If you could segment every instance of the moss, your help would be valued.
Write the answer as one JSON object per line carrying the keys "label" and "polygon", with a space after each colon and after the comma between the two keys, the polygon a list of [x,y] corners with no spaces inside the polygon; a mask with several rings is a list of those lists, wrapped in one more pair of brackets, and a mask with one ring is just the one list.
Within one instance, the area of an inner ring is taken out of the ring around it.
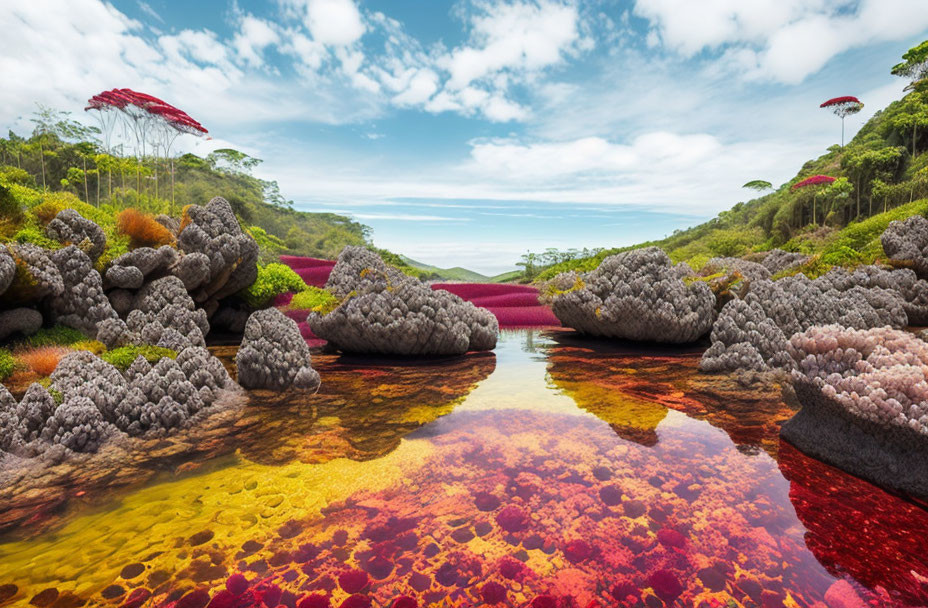
{"label": "moss", "polygon": [[0,381],[7,379],[14,371],[16,367],[16,362],[12,353],[6,349],[0,349]]}
{"label": "moss", "polygon": [[77,329],[62,325],[57,325],[50,328],[41,328],[34,334],[25,339],[24,343],[30,347],[57,346],[71,346],[77,343],[83,342],[88,340],[87,336]]}
{"label": "moss", "polygon": [[305,291],[308,287],[304,281],[289,267],[280,263],[273,263],[258,267],[258,276],[253,284],[238,294],[250,307],[260,308],[268,305],[275,296],[285,293]]}
{"label": "moss", "polygon": [[177,353],[170,349],[147,345],[141,346],[131,345],[117,348],[106,352],[101,355],[101,358],[123,372],[141,355],[150,363],[155,363],[165,357],[173,359],[177,358]]}
{"label": "moss", "polygon": [[99,356],[103,354],[106,350],[106,347],[103,343],[96,340],[83,340],[70,344],[70,347],[79,351],[87,351]]}
{"label": "moss", "polygon": [[339,300],[327,290],[311,286],[295,294],[289,305],[291,309],[310,310],[325,315],[339,306]]}

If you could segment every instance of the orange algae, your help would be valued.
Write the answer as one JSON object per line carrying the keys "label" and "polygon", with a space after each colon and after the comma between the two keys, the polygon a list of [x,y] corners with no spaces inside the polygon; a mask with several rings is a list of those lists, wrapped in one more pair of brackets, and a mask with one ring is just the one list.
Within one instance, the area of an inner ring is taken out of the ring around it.
{"label": "orange algae", "polygon": [[[134,491],[106,510],[71,517],[55,535],[0,545],[0,602],[24,603],[46,590],[95,605],[196,606],[287,606],[292,608],[491,605],[563,608],[603,606],[913,606],[925,604],[919,577],[927,576],[921,531],[927,524],[923,510],[804,457],[769,433],[789,406],[771,402],[742,420],[720,401],[736,393],[710,388],[695,373],[691,357],[578,348],[563,339],[516,334],[505,337],[492,376],[456,394],[450,407],[434,391],[413,392],[414,368],[379,367],[365,373],[349,360],[322,359],[334,378],[328,397],[345,401],[316,419],[313,439],[284,433],[287,417],[261,438],[270,442],[278,431],[287,447],[282,453],[249,448],[221,468]],[[431,403],[443,413],[422,424],[405,422],[403,409]],[[356,445],[368,447],[361,462],[333,456]],[[328,459],[319,459],[317,443],[343,437]],[[361,408],[363,387],[377,396],[384,408]],[[662,413],[655,423],[637,414],[650,408]],[[649,441],[638,441],[627,430],[644,428]],[[523,395],[523,403],[501,391],[506,387]],[[352,408],[380,418],[353,417]],[[344,428],[366,436],[347,439]],[[393,373],[401,386],[390,388]]]}

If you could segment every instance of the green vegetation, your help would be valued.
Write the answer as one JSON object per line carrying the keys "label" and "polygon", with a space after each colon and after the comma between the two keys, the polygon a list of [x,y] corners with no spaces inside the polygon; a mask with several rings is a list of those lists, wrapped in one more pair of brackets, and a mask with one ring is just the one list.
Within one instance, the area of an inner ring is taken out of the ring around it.
{"label": "green vegetation", "polygon": [[173,359],[177,357],[177,353],[170,349],[153,346],[137,346],[131,345],[117,348],[106,352],[100,355],[102,359],[122,371],[126,371],[131,364],[140,356],[144,357],[148,362],[153,364],[165,357]]}
{"label": "green vegetation", "polygon": [[295,294],[289,305],[291,309],[308,310],[322,314],[326,314],[337,308],[340,302],[332,293],[327,290],[311,286]]}
{"label": "green vegetation", "polygon": [[488,282],[490,278],[482,274],[460,267],[446,268],[442,268],[422,263],[404,256],[399,257],[405,262],[405,264],[429,274],[427,278],[440,280],[468,282]]}
{"label": "green vegetation", "polygon": [[274,297],[281,294],[291,292],[297,292],[307,289],[305,282],[289,267],[280,263],[272,263],[265,265],[259,265],[257,278],[253,284],[238,294],[249,305],[255,308],[261,308],[270,304]]}
{"label": "green vegetation", "polygon": [[[523,255],[524,277],[545,280],[567,270],[588,271],[597,267],[604,257],[633,248],[655,245],[665,250],[674,262],[687,262],[697,270],[713,256],[738,256],[779,248],[812,254],[816,257],[799,270],[815,276],[833,266],[872,262],[882,254],[878,236],[890,221],[918,214],[928,215],[928,156],[924,153],[928,147],[928,40],[905,53],[903,62],[892,69],[893,74],[912,79],[907,96],[875,114],[846,146],[833,145],[823,156],[805,163],[794,178],[769,194],[738,204],[709,221],[685,230],[678,230],[665,239],[573,257],[531,269]],[[826,175],[837,178],[832,183],[793,190],[792,186],[813,175]],[[746,188],[762,190],[765,185],[760,179],[745,184]]]}
{"label": "green vegetation", "polygon": [[16,363],[14,356],[9,350],[0,348],[0,381],[6,380],[15,371]]}
{"label": "green vegetation", "polygon": [[31,347],[56,346],[71,346],[89,340],[82,332],[76,329],[62,325],[56,325],[50,328],[41,328],[35,333],[25,339],[25,344]]}

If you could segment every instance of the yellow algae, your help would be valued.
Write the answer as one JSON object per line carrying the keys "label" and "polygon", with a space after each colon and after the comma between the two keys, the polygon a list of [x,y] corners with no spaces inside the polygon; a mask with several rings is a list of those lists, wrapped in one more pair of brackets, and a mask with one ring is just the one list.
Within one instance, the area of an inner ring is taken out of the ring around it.
{"label": "yellow algae", "polygon": [[[431,453],[433,447],[427,441],[403,441],[395,451],[375,461],[357,462],[346,459],[335,459],[323,464],[307,464],[296,462],[281,466],[267,466],[242,460],[235,466],[188,478],[145,488],[127,496],[114,509],[76,517],[55,533],[34,539],[0,545],[0,580],[15,580],[28,597],[48,586],[87,594],[99,591],[119,579],[121,568],[157,551],[164,551],[146,563],[146,571],[179,572],[193,561],[188,547],[176,548],[176,543],[202,530],[209,530],[214,534],[209,542],[230,560],[245,541],[273,537],[281,526],[291,520],[319,518],[324,507],[361,491],[375,492],[396,484],[413,472]],[[254,513],[263,509],[262,518],[254,519]]]}

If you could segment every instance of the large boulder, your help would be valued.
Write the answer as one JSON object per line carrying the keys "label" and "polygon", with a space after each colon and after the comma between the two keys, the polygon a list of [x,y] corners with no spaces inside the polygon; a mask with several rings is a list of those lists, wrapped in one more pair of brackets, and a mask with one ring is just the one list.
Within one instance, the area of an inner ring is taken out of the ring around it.
{"label": "large boulder", "polygon": [[42,315],[38,310],[31,308],[16,308],[14,309],[0,311],[0,340],[4,340],[10,336],[19,333],[25,335],[31,335],[41,328],[43,321]]}
{"label": "large boulder", "polygon": [[72,245],[51,253],[51,259],[60,273],[64,289],[61,294],[52,298],[52,308],[60,323],[76,328],[91,336],[96,336],[98,324],[106,320],[118,319],[118,316],[104,292],[101,278],[88,255],[76,246]]}
{"label": "large boulder", "polygon": [[171,275],[150,282],[137,293],[125,322],[115,319],[100,325],[97,338],[109,347],[125,344],[150,344],[179,351],[192,346],[205,347],[205,335],[210,331],[206,313],[196,307],[180,279]]}
{"label": "large boulder", "polygon": [[766,254],[761,263],[770,273],[771,275],[798,267],[808,261],[812,257],[806,254],[795,252],[789,252],[779,249],[774,249]]}
{"label": "large boulder", "polygon": [[456,355],[477,350],[490,350],[495,347],[498,331],[498,321],[487,309],[479,308],[444,290],[432,290],[429,286],[386,265],[379,257],[359,247],[348,247],[340,255],[327,287],[344,298],[338,308],[326,314],[312,312],[307,319],[313,332],[337,349],[347,352],[410,356]]}
{"label": "large boulder", "polygon": [[59,212],[45,228],[46,235],[66,245],[74,245],[84,251],[95,263],[105,250],[107,241],[103,229],[92,221],[84,218],[75,210],[68,208]]}
{"label": "large boulder", "polygon": [[35,300],[50,296],[57,296],[62,294],[65,288],[60,272],[49,256],[50,252],[36,245],[29,243],[23,243],[12,246],[13,259],[24,266],[25,274],[22,278],[22,285],[15,277],[8,291],[14,288],[18,289],[17,293],[12,295],[20,301]]}
{"label": "large boulder", "polygon": [[146,281],[166,273],[178,261],[178,251],[172,247],[166,245],[158,248],[142,247],[132,250],[116,258],[107,270],[105,276],[107,287],[114,287],[126,289],[140,289]]}
{"label": "large boulder", "polygon": [[[216,301],[236,293],[252,284],[257,277],[258,245],[253,238],[242,230],[229,203],[221,197],[215,197],[205,206],[191,205],[185,209],[185,223],[178,235],[178,245],[185,254],[201,253],[209,259],[209,279],[190,294],[197,303]],[[184,270],[185,277],[190,269]]]}
{"label": "large boulder", "polygon": [[296,323],[275,308],[253,312],[245,324],[244,337],[236,357],[239,384],[247,388],[257,388],[281,391],[290,388],[316,392],[320,384],[319,374],[312,368],[310,350],[302,336]]}
{"label": "large boulder", "polygon": [[928,499],[928,344],[908,332],[886,328],[863,330],[832,325],[812,328],[791,337],[788,351],[794,363],[792,377],[796,395],[802,407],[796,415],[781,427],[782,436],[805,453],[890,490],[906,493],[922,500]]}
{"label": "large boulder", "polygon": [[733,300],[723,307],[713,327],[711,346],[704,354],[699,367],[705,372],[720,372],[790,370],[793,361],[783,355],[783,346],[789,337],[816,325],[839,324],[843,326],[862,329],[885,326],[903,327],[907,324],[906,303],[897,291],[877,286],[866,270],[850,275],[841,270],[812,280],[801,274],[774,281],[764,280],[754,281],[743,300]]}
{"label": "large boulder", "polygon": [[709,276],[721,273],[726,274],[731,274],[736,272],[744,278],[748,280],[769,279],[771,276],[771,272],[767,267],[760,263],[734,257],[716,257],[710,259],[703,267],[700,272],[700,276]]}
{"label": "large boulder", "polygon": [[881,236],[881,243],[884,251],[890,259],[910,265],[921,278],[928,278],[928,219],[919,215],[908,217],[905,221],[892,221]]}
{"label": "large boulder", "polygon": [[6,248],[0,247],[0,295],[6,292],[15,277],[16,269],[16,265],[12,255],[10,253]]}
{"label": "large boulder", "polygon": [[655,246],[622,253],[605,258],[597,269],[584,276],[580,276],[574,287],[552,295],[552,310],[563,324],[586,334],[640,341],[672,343],[693,342],[708,332],[716,315],[715,307],[716,299],[708,285],[702,281],[684,281],[694,273],[686,264],[674,265],[663,251]]}

